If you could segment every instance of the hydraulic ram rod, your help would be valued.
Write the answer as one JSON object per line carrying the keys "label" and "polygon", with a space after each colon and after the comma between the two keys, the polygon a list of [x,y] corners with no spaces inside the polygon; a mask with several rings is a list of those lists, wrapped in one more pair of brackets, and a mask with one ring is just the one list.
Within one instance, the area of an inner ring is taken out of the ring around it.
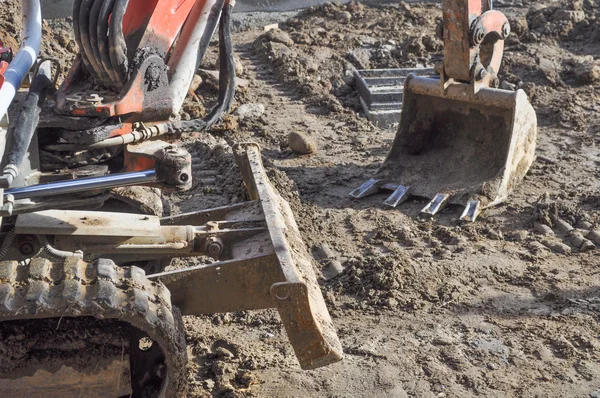
{"label": "hydraulic ram rod", "polygon": [[146,170],[144,171],[120,173],[97,177],[93,177],[55,182],[11,189],[3,191],[5,195],[12,194],[15,200],[29,198],[41,197],[75,193],[93,190],[109,189],[123,186],[138,185],[152,183],[157,181],[156,170]]}

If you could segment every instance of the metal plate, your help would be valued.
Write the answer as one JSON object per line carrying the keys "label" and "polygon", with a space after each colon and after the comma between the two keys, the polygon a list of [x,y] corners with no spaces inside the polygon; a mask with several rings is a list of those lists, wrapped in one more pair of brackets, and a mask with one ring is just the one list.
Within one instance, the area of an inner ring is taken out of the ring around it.
{"label": "metal plate", "polygon": [[160,236],[160,222],[158,217],[146,215],[119,213],[61,210],[49,210],[33,213],[22,214],[17,217],[16,228],[16,234],[66,235],[124,236],[130,237],[135,236]]}

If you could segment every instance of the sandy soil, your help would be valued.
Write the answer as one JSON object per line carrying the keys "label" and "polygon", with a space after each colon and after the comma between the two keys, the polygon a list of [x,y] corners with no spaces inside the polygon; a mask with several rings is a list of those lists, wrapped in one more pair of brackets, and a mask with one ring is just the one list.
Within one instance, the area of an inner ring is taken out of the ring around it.
{"label": "sandy soil", "polygon": [[[593,0],[580,1],[526,1],[500,9],[511,17],[512,28],[500,76],[505,88],[524,88],[538,115],[538,157],[523,182],[503,205],[485,211],[475,224],[463,224],[457,221],[462,209],[450,206],[430,221],[417,217],[426,200],[416,198],[393,210],[383,208],[384,193],[356,201],[347,194],[375,172],[383,160],[396,131],[374,127],[360,114],[352,73],[357,68],[430,66],[441,60],[442,45],[433,32],[442,15],[438,7],[401,4],[375,8],[354,4],[344,6],[328,5],[305,12],[266,36],[258,29],[235,33],[234,38],[242,72],[236,105],[262,103],[266,111],[259,117],[230,116],[208,136],[194,133],[182,138],[198,164],[218,170],[214,178],[196,178],[193,190],[170,197],[172,213],[244,200],[242,182],[228,154],[234,142],[253,140],[260,143],[273,183],[291,203],[307,247],[315,254],[315,267],[325,269],[328,262],[318,258],[319,247],[325,243],[338,255],[345,271],[320,282],[344,349],[345,360],[321,370],[301,371],[275,311],[233,313],[186,319],[189,361],[190,396],[359,397],[566,397],[600,396],[600,342],[599,338],[600,284],[598,250],[586,250],[554,221],[559,217],[585,233],[600,228],[599,140],[600,128],[600,6]],[[286,136],[293,131],[304,133],[316,142],[319,151],[311,155],[298,155],[289,149]],[[209,104],[214,100],[215,80],[204,74],[205,80],[196,93]],[[206,111],[190,97],[185,108],[188,115],[197,116]],[[214,48],[201,67],[215,69]],[[547,236],[536,222],[544,223],[554,232]],[[56,39],[56,28],[46,32]]]}

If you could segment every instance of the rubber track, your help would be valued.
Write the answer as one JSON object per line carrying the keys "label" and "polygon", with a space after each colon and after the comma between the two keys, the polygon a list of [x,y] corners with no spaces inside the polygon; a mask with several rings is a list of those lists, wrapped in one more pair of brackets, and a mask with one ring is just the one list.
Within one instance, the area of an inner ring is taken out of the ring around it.
{"label": "rubber track", "polygon": [[115,319],[128,323],[147,334],[150,339],[159,344],[166,358],[168,380],[161,396],[170,397],[185,396],[187,386],[185,374],[186,360],[186,346],[182,320],[177,309],[171,307],[169,291],[163,284],[147,280],[144,270],[136,267],[119,267],[111,260],[102,259],[90,263],[74,258],[52,261],[36,257],[28,266],[20,266],[14,261],[0,261],[0,321],[49,318],[91,316],[103,319]]}

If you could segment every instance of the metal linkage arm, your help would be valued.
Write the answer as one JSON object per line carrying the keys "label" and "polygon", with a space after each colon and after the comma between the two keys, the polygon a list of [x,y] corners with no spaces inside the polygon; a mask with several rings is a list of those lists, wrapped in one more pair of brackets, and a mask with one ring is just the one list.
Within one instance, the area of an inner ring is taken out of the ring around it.
{"label": "metal linkage arm", "polygon": [[[443,83],[450,78],[457,81],[477,83],[490,87],[494,83],[502,60],[504,45],[504,41],[510,33],[510,26],[508,20],[501,12],[489,9],[481,0],[443,0],[443,22],[442,37],[444,42]],[[491,54],[482,54],[481,47],[484,40],[493,43],[493,49]]]}

